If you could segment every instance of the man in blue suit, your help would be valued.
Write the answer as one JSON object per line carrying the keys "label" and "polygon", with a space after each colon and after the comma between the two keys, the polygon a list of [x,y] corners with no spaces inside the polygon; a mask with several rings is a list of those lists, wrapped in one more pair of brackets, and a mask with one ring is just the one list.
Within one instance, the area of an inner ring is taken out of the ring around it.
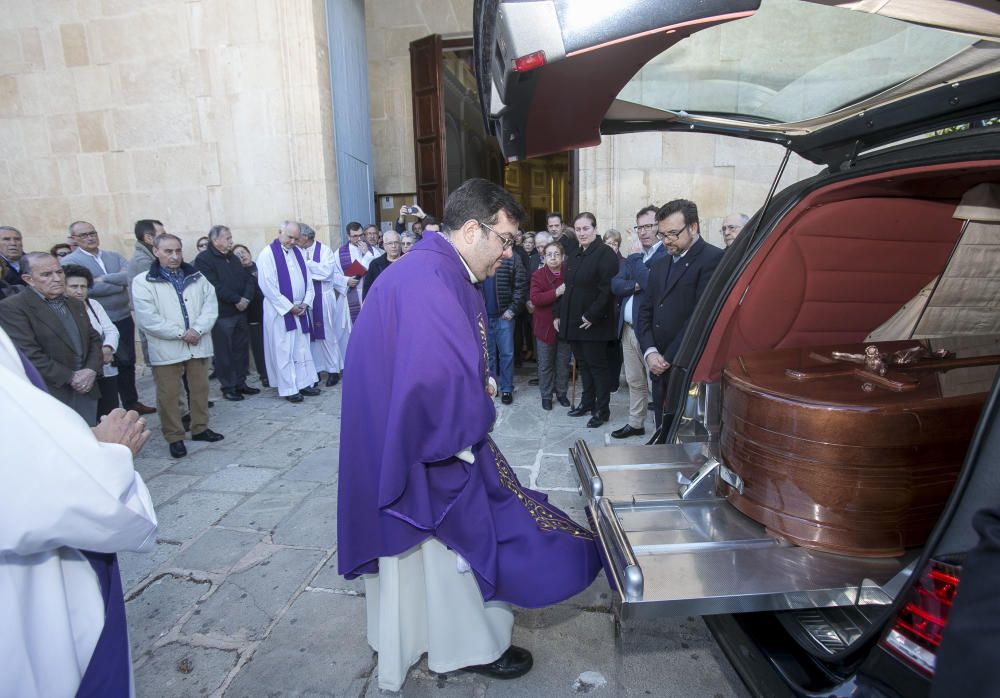
{"label": "man in blue suit", "polygon": [[694,202],[678,199],[665,204],[656,214],[658,234],[669,256],[656,261],[650,270],[647,291],[643,294],[637,320],[637,331],[645,362],[653,377],[653,398],[656,427],[660,428],[663,418],[663,402],[668,372],[683,337],[693,310],[706,288],[723,254],[723,250],[706,242],[700,237],[697,206]]}
{"label": "man in blue suit", "polygon": [[629,255],[621,269],[611,282],[612,293],[623,300],[622,309],[618,317],[618,336],[622,344],[626,380],[629,388],[629,419],[627,424],[611,433],[612,438],[621,439],[645,434],[644,426],[649,398],[647,382],[647,371],[636,330],[638,313],[654,262],[668,255],[662,243],[658,238],[658,226],[656,220],[657,206],[648,206],[637,212],[635,229],[643,251]]}

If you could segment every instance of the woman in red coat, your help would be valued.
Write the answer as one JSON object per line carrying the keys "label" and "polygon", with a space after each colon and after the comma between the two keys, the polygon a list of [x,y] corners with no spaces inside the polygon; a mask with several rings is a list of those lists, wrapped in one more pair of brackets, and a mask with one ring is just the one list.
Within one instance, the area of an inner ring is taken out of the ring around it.
{"label": "woman in red coat", "polygon": [[570,407],[567,395],[569,375],[570,345],[566,342],[558,339],[558,333],[553,321],[556,315],[553,309],[565,291],[563,259],[563,248],[558,242],[551,242],[543,250],[544,267],[532,273],[529,296],[534,308],[532,319],[535,339],[539,386],[544,410],[552,410],[552,396],[554,391],[561,406]]}

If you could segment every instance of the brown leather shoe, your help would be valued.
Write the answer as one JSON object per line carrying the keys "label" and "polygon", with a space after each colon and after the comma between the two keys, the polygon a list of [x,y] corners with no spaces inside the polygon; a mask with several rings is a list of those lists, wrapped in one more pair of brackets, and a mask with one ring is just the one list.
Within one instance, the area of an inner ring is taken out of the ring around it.
{"label": "brown leather shoe", "polygon": [[517,678],[524,675],[532,668],[533,660],[531,653],[526,649],[511,645],[498,659],[489,664],[465,667],[463,670],[488,676],[492,678],[504,680]]}
{"label": "brown leather shoe", "polygon": [[156,408],[145,405],[141,402],[137,402],[124,408],[128,411],[134,411],[141,415],[153,414],[157,412]]}

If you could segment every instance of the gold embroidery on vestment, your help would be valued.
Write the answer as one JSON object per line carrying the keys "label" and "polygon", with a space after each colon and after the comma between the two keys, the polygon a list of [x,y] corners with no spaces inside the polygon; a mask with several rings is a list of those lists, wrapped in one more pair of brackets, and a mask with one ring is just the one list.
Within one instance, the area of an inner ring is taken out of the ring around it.
{"label": "gold embroidery on vestment", "polygon": [[540,529],[550,531],[561,531],[582,539],[593,540],[593,533],[581,527],[561,512],[526,495],[522,490],[520,485],[505,459],[493,442],[489,439],[488,444],[493,454],[501,483],[516,496],[532,517]]}

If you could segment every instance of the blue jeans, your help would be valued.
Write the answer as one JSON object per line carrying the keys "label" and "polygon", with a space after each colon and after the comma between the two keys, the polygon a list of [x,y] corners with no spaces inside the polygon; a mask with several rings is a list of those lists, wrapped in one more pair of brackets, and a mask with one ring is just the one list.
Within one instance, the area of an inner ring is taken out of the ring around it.
{"label": "blue jeans", "polygon": [[[505,320],[500,317],[489,317],[488,348],[491,373],[498,379],[501,392],[513,392],[513,337],[515,320]],[[498,369],[498,356],[499,358],[499,372]]]}

